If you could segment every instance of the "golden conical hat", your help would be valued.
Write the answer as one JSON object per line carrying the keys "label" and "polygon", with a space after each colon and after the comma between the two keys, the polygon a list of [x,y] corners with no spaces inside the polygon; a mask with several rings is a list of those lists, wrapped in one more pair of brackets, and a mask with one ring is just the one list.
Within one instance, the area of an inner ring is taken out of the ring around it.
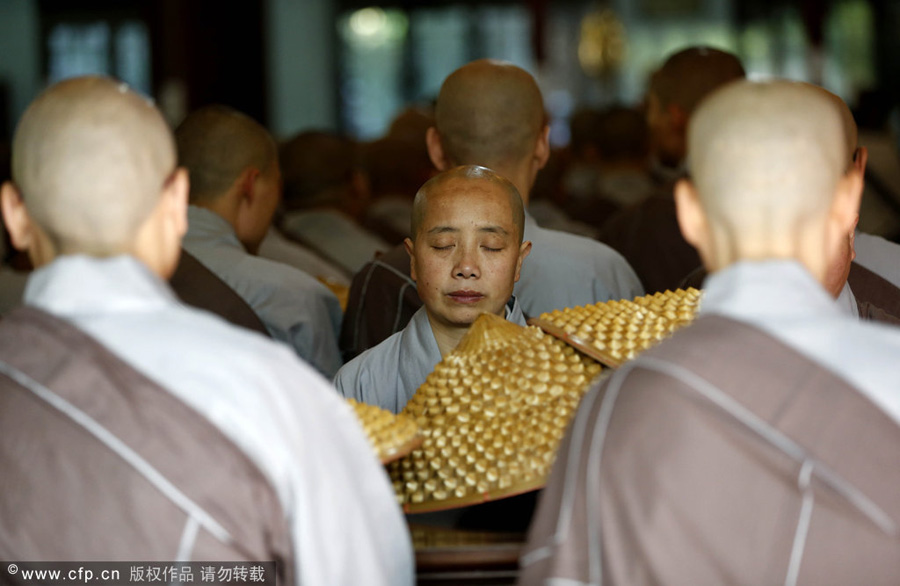
{"label": "golden conical hat", "polygon": [[690,288],[686,290],[667,291],[636,298],[632,301],[622,300],[556,310],[542,314],[529,323],[562,340],[606,365],[615,368],[672,334],[676,330],[694,320],[702,294],[696,289]]}
{"label": "golden conical hat", "polygon": [[418,433],[418,429],[412,418],[402,415],[396,415],[379,407],[358,402],[352,399],[345,399],[351,406],[378,458],[385,464],[391,462],[408,454],[416,447],[421,446],[422,438]]}
{"label": "golden conical hat", "polygon": [[582,396],[601,368],[596,362],[534,327],[521,327],[495,315],[483,314],[473,324],[457,348],[437,365],[401,413],[414,419],[424,439],[422,446],[388,467],[399,501],[407,512],[425,512],[476,504],[540,488],[544,485],[559,442]]}

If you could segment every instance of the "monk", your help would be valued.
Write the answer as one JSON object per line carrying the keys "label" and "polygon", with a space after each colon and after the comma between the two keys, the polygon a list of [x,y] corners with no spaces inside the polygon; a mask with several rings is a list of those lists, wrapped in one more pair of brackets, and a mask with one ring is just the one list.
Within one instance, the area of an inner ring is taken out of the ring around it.
{"label": "monk", "polygon": [[185,249],[236,291],[256,313],[273,338],[292,347],[296,353],[327,377],[332,377],[342,363],[337,343],[342,316],[341,306],[336,296],[312,276],[284,264],[254,256],[268,230],[281,196],[281,174],[275,142],[264,128],[246,115],[224,106],[208,106],[191,113],[175,131],[179,161],[191,175],[190,206],[188,210],[189,228],[184,241]]}
{"label": "monk", "polygon": [[305,131],[297,134],[281,146],[279,155],[284,174],[284,202],[285,212],[280,222],[280,228],[286,236],[310,248],[352,276],[357,271],[377,253],[388,249],[389,245],[376,234],[361,225],[370,197],[367,181],[358,161],[358,149],[355,143],[340,135],[316,131]]}
{"label": "monk", "polygon": [[188,172],[176,166],[175,139],[157,108],[122,84],[103,77],[80,77],[51,86],[30,105],[16,130],[13,149],[13,181],[2,184],[0,204],[14,246],[27,252],[35,268],[28,281],[24,307],[3,318],[0,329],[0,558],[30,560],[276,561],[279,584],[413,584],[413,562],[409,537],[389,483],[352,413],[323,378],[282,345],[179,302],[164,281],[174,270],[187,224]]}
{"label": "monk", "polygon": [[807,84],[779,81],[756,83],[742,81],[723,87],[702,103],[689,123],[688,161],[691,177],[676,186],[679,225],[711,273],[696,322],[615,372],[587,394],[562,444],[523,554],[520,584],[570,583],[599,584],[893,584],[900,573],[900,460],[900,374],[895,365],[900,348],[900,333],[894,328],[859,320],[841,311],[824,285],[835,257],[842,254],[856,218],[863,184],[859,171],[846,169],[845,135],[840,113],[831,100]]}
{"label": "monk", "polygon": [[650,147],[653,166],[651,173],[657,184],[656,194],[611,216],[600,229],[599,240],[611,246],[625,257],[637,273],[647,293],[676,289],[687,275],[702,264],[696,250],[682,237],[677,224],[673,192],[674,183],[683,175],[688,123],[697,104],[707,95],[722,85],[745,76],[743,66],[733,54],[708,47],[691,47],[671,55],[651,78],[646,98],[647,120],[650,132]]}
{"label": "monk", "polygon": [[[839,262],[833,266],[826,281],[826,286],[836,298],[839,305],[849,313],[862,319],[874,319],[895,325],[900,324],[900,285],[891,281],[892,275],[896,273],[895,267],[900,261],[900,247],[883,239],[857,230],[855,225],[844,243],[843,254],[839,256]],[[858,128],[850,108],[840,97],[818,86],[811,86],[832,101],[841,114],[846,139],[845,162],[848,168],[864,177],[868,156],[867,148],[858,144]]]}
{"label": "monk", "polygon": [[[858,238],[869,236],[852,229],[842,242],[841,253],[835,256],[823,283],[826,289],[836,300],[839,307],[849,315],[863,319],[872,319],[895,325],[900,324],[900,289],[878,273],[857,262],[856,242]],[[843,174],[848,172],[864,176],[867,158],[866,147],[858,147],[856,123],[850,110],[842,99],[821,87],[810,84],[810,89],[821,93],[824,97],[832,102],[841,115],[845,139],[845,157],[840,162],[840,170]],[[701,267],[684,280],[683,287],[692,286],[700,289],[707,270]]]}
{"label": "monk", "polygon": [[409,257],[411,276],[424,303],[404,329],[351,361],[338,372],[334,383],[344,396],[399,412],[442,358],[453,350],[479,315],[486,312],[504,316],[510,321],[525,326],[525,319],[512,292],[532,245],[523,239],[525,218],[521,197],[512,182],[483,167],[463,166],[445,171],[426,182],[415,195],[411,221],[412,238],[404,240]]}
{"label": "monk", "polygon": [[[526,207],[524,239],[533,243],[533,251],[515,287],[515,292],[524,313],[530,317],[555,309],[643,295],[643,289],[635,273],[622,256],[607,246],[591,239],[539,227],[527,211],[530,192],[538,172],[546,163],[550,154],[549,131],[541,93],[533,77],[522,69],[509,63],[490,60],[476,60],[456,70],[443,83],[436,103],[435,126],[428,131],[426,139],[430,157],[438,171],[461,165],[482,165],[509,179],[520,193]],[[342,335],[342,350],[350,355],[376,343],[398,330],[385,330],[384,326],[402,328],[409,308],[401,305],[406,299],[403,279],[392,270],[397,265],[377,258],[374,263],[362,269],[355,279],[366,282],[366,287],[352,288]],[[368,315],[376,316],[370,324],[367,319]]]}

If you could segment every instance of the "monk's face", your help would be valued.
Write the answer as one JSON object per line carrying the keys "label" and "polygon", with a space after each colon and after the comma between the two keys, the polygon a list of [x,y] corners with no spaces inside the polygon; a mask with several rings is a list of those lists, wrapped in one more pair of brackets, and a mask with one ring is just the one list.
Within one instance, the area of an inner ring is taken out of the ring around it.
{"label": "monk's face", "polygon": [[423,220],[413,243],[408,243],[413,278],[431,319],[452,327],[467,327],[484,311],[503,316],[505,305],[512,294],[514,283],[518,280],[522,262],[530,249],[527,244],[520,245],[508,193],[499,184],[481,179],[453,178],[437,188],[429,195]]}

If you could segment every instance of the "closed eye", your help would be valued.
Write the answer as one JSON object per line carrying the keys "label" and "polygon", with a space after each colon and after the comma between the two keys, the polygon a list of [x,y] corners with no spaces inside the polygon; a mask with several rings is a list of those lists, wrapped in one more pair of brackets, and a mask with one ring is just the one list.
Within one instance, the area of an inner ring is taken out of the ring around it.
{"label": "closed eye", "polygon": [[486,251],[491,252],[499,252],[503,250],[503,248],[496,248],[485,246],[481,247]]}
{"label": "closed eye", "polygon": [[440,246],[432,245],[432,249],[440,251],[444,251],[449,250],[454,246],[452,245]]}

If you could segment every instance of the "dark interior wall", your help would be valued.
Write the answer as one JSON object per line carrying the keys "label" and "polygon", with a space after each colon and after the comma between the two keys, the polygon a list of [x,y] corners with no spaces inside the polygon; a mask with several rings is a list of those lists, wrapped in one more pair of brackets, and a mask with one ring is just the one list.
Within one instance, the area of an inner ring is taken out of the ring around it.
{"label": "dark interior wall", "polygon": [[154,78],[158,87],[170,79],[180,80],[187,89],[187,110],[211,103],[222,103],[240,110],[266,124],[267,120],[266,102],[267,74],[265,61],[264,16],[265,2],[222,2],[218,0],[160,0],[156,5],[151,26],[156,61],[154,65]]}
{"label": "dark interior wall", "polygon": [[[223,103],[238,109],[265,123],[267,119],[266,105],[267,77],[265,60],[264,17],[265,1],[223,2],[216,0],[78,0],[39,0],[42,46],[46,47],[46,38],[52,26],[58,22],[75,21],[141,19],[150,30],[154,93],[158,93],[166,83],[179,82],[185,90],[185,108],[189,110],[208,103]],[[47,60],[44,53],[41,58],[45,68]]]}
{"label": "dark interior wall", "polygon": [[[266,1],[225,2],[209,0],[38,0],[44,41],[50,26],[61,19],[140,18],[146,22],[151,33],[153,85],[155,92],[174,80],[184,88],[184,109],[189,110],[207,103],[220,102],[242,110],[266,124],[270,122],[267,110],[269,85],[266,58],[265,18],[268,5]],[[900,0],[870,0],[877,26],[876,55],[879,87],[893,104],[900,99]],[[825,12],[836,0],[734,0],[738,22],[746,22],[784,8],[789,4],[801,7],[810,37],[815,39],[821,31],[819,25]],[[589,0],[489,0],[492,4],[515,3],[527,6],[537,18],[532,32],[536,56],[540,57],[543,47],[541,20],[550,3],[584,4]],[[408,9],[439,4],[464,3],[475,4],[477,0],[385,0],[381,2],[366,0],[333,0],[336,12],[374,4],[399,6]]]}
{"label": "dark interior wall", "polygon": [[886,100],[893,104],[900,104],[900,0],[873,1],[872,6],[875,15],[876,29],[876,56],[877,72],[880,88],[885,94]]}

